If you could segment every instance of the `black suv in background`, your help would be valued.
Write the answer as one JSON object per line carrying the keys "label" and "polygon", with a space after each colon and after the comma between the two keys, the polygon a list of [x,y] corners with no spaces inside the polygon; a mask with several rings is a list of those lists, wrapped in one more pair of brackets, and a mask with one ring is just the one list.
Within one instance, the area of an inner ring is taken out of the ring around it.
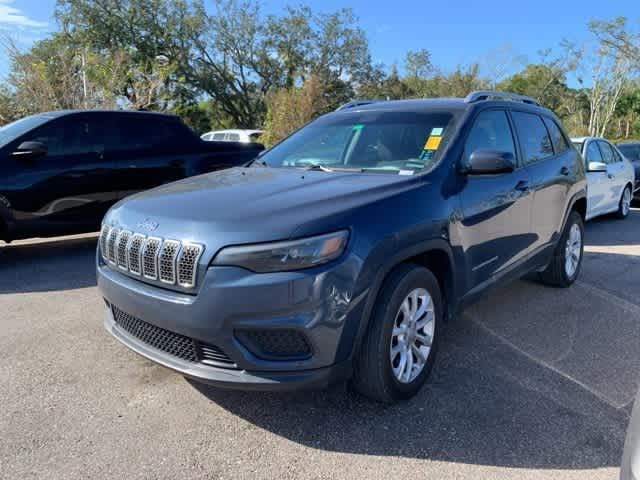
{"label": "black suv in background", "polygon": [[59,111],[27,117],[0,128],[0,240],[8,241],[23,238],[86,232],[98,230],[103,216],[112,204],[130,194],[194,175],[245,164],[264,149],[260,144],[246,144],[223,142],[204,142],[176,116],[149,112],[115,111]]}
{"label": "black suv in background", "polygon": [[190,377],[224,387],[270,389],[319,386],[350,377],[358,391],[386,403],[414,395],[429,376],[444,322],[492,286],[537,270],[546,284],[569,287],[579,275],[583,254],[583,221],[586,209],[586,183],[583,161],[562,130],[556,116],[529,98],[496,92],[475,92],[464,98],[380,102],[346,108],[320,117],[270,149],[248,166],[217,172],[136,194],[115,205],[105,216],[97,258],[98,284],[106,306],[105,327],[119,340],[138,353]]}
{"label": "black suv in background", "polygon": [[640,142],[625,142],[623,143],[619,143],[616,145],[619,150],[632,164],[634,168],[635,174],[636,183],[634,187],[634,197],[636,200],[640,200]]}

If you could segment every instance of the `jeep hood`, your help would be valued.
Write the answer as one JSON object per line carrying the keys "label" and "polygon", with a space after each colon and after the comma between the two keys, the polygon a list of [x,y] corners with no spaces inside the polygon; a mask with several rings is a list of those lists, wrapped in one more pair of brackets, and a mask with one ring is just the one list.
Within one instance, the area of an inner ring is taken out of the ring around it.
{"label": "jeep hood", "polygon": [[[421,177],[381,173],[356,173],[305,171],[295,168],[236,168],[189,178],[128,197],[114,206],[107,215],[105,222],[150,235],[204,243],[209,255],[226,245],[271,241],[324,232],[323,225],[333,224],[342,229],[350,225],[339,223],[359,207],[412,188]],[[315,223],[320,231],[312,231]]]}

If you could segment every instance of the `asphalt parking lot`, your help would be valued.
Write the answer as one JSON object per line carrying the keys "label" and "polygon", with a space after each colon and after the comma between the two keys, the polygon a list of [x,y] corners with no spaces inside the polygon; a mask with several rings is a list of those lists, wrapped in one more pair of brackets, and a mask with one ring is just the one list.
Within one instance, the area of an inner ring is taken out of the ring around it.
{"label": "asphalt parking lot", "polygon": [[286,394],[228,392],[194,384],[135,355],[109,337],[102,327],[103,305],[98,296],[93,263],[96,235],[0,245],[0,477],[8,479],[45,478],[252,478],[338,478],[613,479],[617,477],[628,416],[640,375],[640,209],[635,209],[628,220],[599,219],[587,225],[585,259],[579,282],[568,290],[546,288],[530,280],[522,280],[492,292],[448,327],[432,379],[415,399],[392,407],[380,406],[337,387],[325,392]]}

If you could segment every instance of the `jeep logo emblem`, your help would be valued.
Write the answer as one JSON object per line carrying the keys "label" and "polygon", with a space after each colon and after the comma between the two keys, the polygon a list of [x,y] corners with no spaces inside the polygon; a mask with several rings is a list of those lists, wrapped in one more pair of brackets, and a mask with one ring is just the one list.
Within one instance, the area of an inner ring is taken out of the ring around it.
{"label": "jeep logo emblem", "polygon": [[156,230],[158,228],[159,224],[147,218],[142,222],[138,223],[137,227],[144,230],[148,232],[152,232]]}

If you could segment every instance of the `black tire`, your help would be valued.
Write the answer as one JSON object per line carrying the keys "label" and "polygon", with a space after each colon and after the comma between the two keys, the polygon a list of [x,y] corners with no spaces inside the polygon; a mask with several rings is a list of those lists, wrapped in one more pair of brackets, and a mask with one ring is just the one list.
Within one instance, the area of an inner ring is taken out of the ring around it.
{"label": "black tire", "polygon": [[[433,366],[437,351],[442,324],[443,304],[441,292],[436,277],[427,269],[417,264],[403,264],[393,270],[384,281],[377,298],[369,325],[358,356],[355,361],[354,376],[352,380],[353,387],[364,396],[385,403],[391,403],[414,396],[425,382]],[[410,292],[417,288],[424,288],[433,300],[434,328],[431,349],[422,370],[412,382],[401,383],[393,373],[390,356],[392,332],[400,306]]]}
{"label": "black tire", "polygon": [[[632,201],[632,197],[631,188],[627,185],[624,189],[621,196],[619,203],[618,209],[615,213],[615,217],[619,219],[625,219],[629,216],[630,210],[630,206]],[[628,195],[628,203],[625,207],[625,195]]]}
{"label": "black tire", "polygon": [[[543,283],[552,286],[566,288],[573,284],[579,275],[584,255],[584,223],[580,214],[576,211],[572,211],[568,218],[563,232],[556,246],[552,259],[544,271],[540,273],[540,278]],[[573,274],[569,275],[566,268],[566,248],[570,233],[574,225],[578,225],[581,240],[579,261]]]}

